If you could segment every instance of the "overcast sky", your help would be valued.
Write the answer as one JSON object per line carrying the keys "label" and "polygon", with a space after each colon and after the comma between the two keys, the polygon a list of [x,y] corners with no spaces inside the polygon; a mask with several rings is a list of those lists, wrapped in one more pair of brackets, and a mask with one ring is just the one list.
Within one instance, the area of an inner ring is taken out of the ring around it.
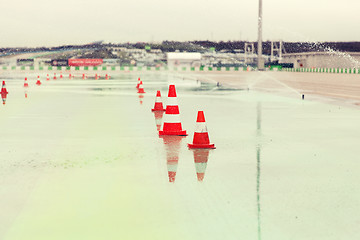
{"label": "overcast sky", "polygon": [[[0,0],[1,7],[0,22],[0,47],[45,46],[52,46],[72,44],[82,44],[100,40],[114,43],[125,42],[175,40],[183,41],[188,40],[241,40],[256,41],[257,34],[258,0],[151,0],[136,0],[132,1],[116,0]],[[291,0],[263,0],[263,40],[304,41],[360,41],[360,0],[303,0],[299,1]]]}

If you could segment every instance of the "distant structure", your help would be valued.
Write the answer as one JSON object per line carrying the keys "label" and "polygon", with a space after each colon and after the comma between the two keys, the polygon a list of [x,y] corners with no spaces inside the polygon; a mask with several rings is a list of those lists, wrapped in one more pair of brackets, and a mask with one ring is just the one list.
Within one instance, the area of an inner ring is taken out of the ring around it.
{"label": "distant structure", "polygon": [[200,67],[201,63],[201,53],[177,52],[171,52],[167,53],[167,65],[170,67]]}
{"label": "distant structure", "polygon": [[286,53],[286,51],[283,45],[283,41],[281,40],[279,41],[271,41],[271,50],[270,61],[272,62],[277,61],[281,61],[283,52],[284,53]]}
{"label": "distant structure", "polygon": [[282,58],[278,63],[293,63],[295,68],[360,68],[360,52],[340,52],[331,51],[327,52],[314,52],[294,53],[290,53],[282,54]]}
{"label": "distant structure", "polygon": [[246,64],[250,64],[254,63],[254,58],[256,57],[255,54],[255,50],[254,43],[245,43],[244,50],[244,63]]}

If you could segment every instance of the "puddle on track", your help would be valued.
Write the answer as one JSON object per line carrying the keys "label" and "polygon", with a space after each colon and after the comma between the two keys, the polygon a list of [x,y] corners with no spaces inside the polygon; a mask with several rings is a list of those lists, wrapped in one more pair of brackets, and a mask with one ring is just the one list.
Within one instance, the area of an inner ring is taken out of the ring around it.
{"label": "puddle on track", "polygon": [[[0,239],[202,239],[359,239],[360,193],[358,186],[360,166],[359,162],[360,112],[354,109],[255,92],[219,88],[214,84],[202,84],[161,72],[141,75],[146,93],[139,96],[135,88],[138,75],[131,73],[112,76],[111,80],[62,79],[46,81],[43,73],[41,87],[35,86],[36,75],[28,76],[30,86],[27,99],[22,85],[25,75],[16,75],[5,81],[9,92],[5,105],[0,107],[1,156],[0,167],[0,204],[3,208],[0,218]],[[169,82],[176,84],[182,127],[189,133],[187,137],[159,137],[157,133],[163,116],[151,112],[155,100],[156,90],[161,90],[163,101],[166,105],[167,86]],[[189,150],[186,145],[192,141],[198,109],[204,111],[210,138],[217,148],[213,150]]]}

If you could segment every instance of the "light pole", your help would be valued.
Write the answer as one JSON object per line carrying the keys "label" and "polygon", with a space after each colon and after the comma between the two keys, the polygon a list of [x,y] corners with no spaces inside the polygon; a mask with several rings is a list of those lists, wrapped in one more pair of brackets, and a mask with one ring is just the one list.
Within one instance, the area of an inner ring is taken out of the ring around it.
{"label": "light pole", "polygon": [[262,0],[259,0],[259,7],[258,24],[258,55],[257,62],[258,70],[264,70],[264,63],[262,55]]}

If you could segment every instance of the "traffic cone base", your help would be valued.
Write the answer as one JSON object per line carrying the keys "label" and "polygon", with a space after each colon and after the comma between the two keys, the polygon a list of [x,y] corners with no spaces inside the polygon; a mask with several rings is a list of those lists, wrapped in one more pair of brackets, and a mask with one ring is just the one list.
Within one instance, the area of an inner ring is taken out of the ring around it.
{"label": "traffic cone base", "polygon": [[188,144],[188,147],[191,149],[214,149],[216,148],[215,145],[216,144]]}
{"label": "traffic cone base", "polygon": [[182,127],[180,122],[176,123],[170,123],[164,122],[163,127],[163,128],[159,133],[160,137],[162,135],[170,135],[183,136],[187,136],[186,130],[182,130]]}

